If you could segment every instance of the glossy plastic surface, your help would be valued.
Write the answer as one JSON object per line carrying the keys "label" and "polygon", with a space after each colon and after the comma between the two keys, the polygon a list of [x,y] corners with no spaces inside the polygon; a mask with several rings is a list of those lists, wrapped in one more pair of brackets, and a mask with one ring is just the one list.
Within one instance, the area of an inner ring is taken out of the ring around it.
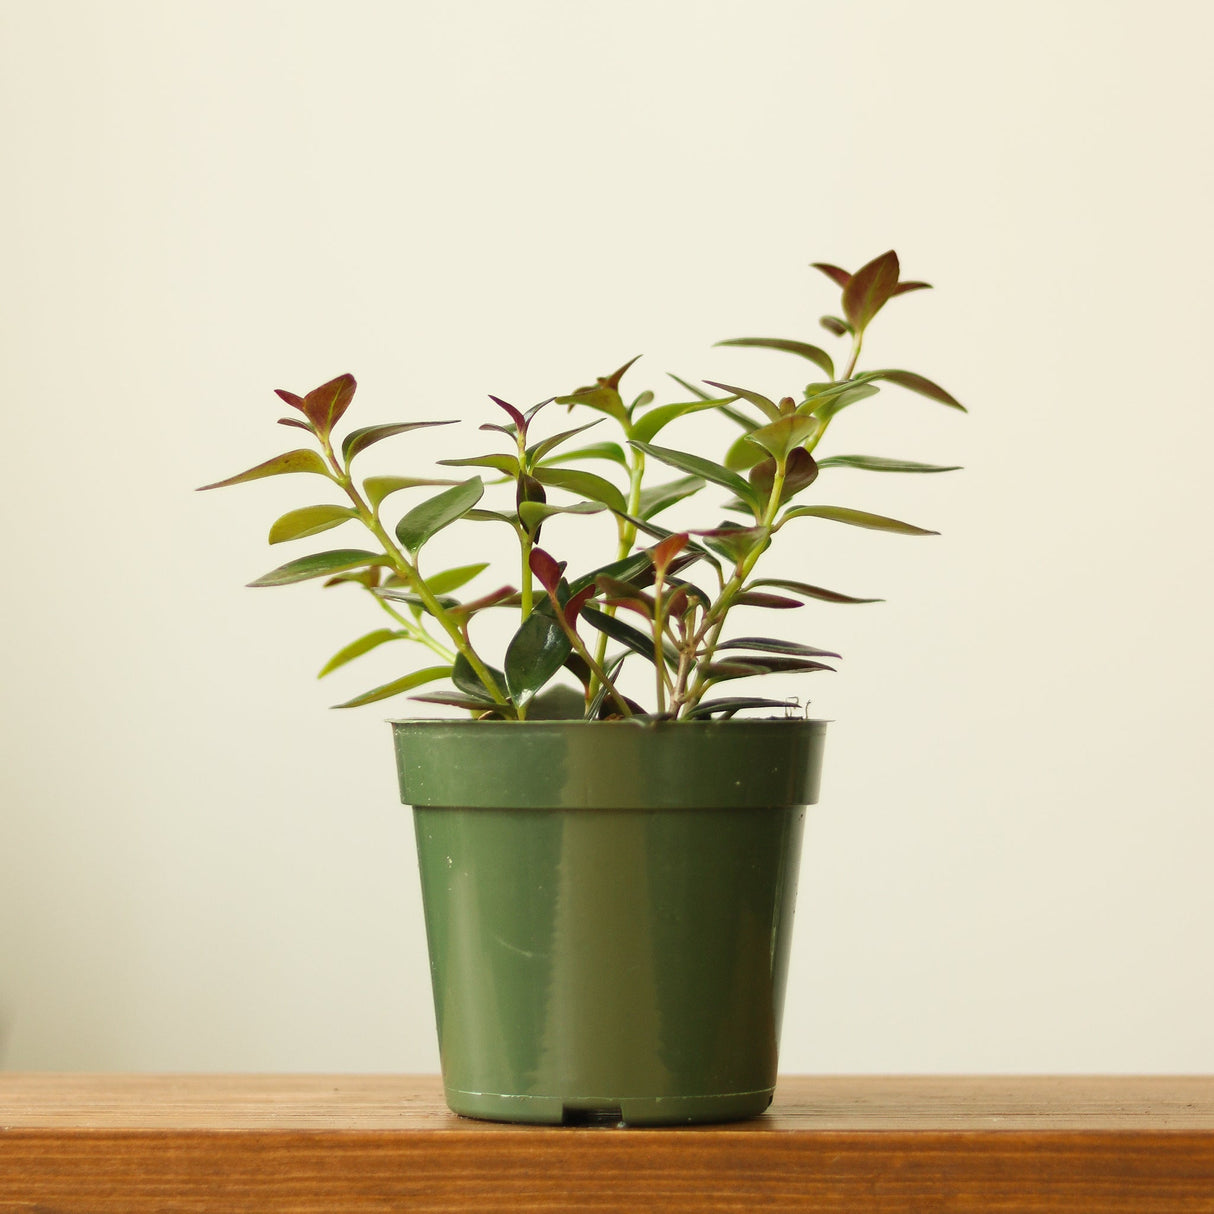
{"label": "glossy plastic surface", "polygon": [[[824,723],[778,721],[666,726],[423,722],[395,724],[403,794],[413,801],[445,1089],[450,1107],[465,1115],[517,1121],[654,1124],[735,1119],[763,1112],[773,1091],[805,809],[816,797]],[[636,805],[646,787],[660,791],[648,808]],[[671,770],[670,731],[684,775]],[[528,783],[535,807],[517,806]],[[773,791],[795,800],[773,803]]]}

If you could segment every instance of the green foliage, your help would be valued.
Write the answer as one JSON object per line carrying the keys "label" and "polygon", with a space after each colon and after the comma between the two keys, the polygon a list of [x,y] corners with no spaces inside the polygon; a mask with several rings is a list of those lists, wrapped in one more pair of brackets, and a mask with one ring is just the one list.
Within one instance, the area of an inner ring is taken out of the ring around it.
{"label": "green foliage", "polygon": [[[785,708],[789,700],[742,694],[717,699],[708,694],[717,683],[831,670],[835,652],[785,637],[724,634],[733,610],[784,611],[812,604],[876,603],[795,579],[755,576],[760,560],[788,524],[807,517],[900,535],[934,535],[925,528],[856,507],[815,501],[820,470],[923,474],[957,470],[955,466],[870,455],[820,453],[823,441],[841,412],[889,387],[964,412],[955,396],[918,372],[896,369],[856,370],[867,329],[892,300],[929,285],[902,279],[898,256],[890,250],[851,272],[829,262],[813,264],[841,293],[820,326],[846,346],[843,359],[801,338],[741,337],[717,345],[792,356],[826,377],[777,397],[717,380],[670,377],[684,393],[669,403],[621,385],[636,358],[581,387],[526,408],[492,396],[497,411],[480,428],[487,451],[441,458],[439,465],[487,472],[456,481],[418,471],[354,479],[352,464],[371,446],[395,437],[406,454],[410,432],[452,422],[388,422],[347,430],[336,453],[334,432],[351,406],[357,384],[344,374],[302,396],[280,389],[276,395],[298,414],[278,419],[314,441],[203,488],[214,489],[297,472],[323,476],[340,501],[300,506],[276,518],[269,530],[270,544],[304,540],[345,523],[359,523],[375,546],[318,551],[288,562],[250,583],[261,588],[314,580],[361,588],[392,620],[343,647],[319,671],[322,677],[386,648],[428,653],[430,661],[337,706],[354,707],[440,684],[411,698],[489,718],[510,720],[645,715],[690,720]],[[459,520],[495,521],[488,559],[422,571],[420,557],[444,530]],[[482,650],[476,618],[487,610],[514,617],[498,669]],[[621,692],[617,682],[626,666],[652,682],[652,701],[646,708]],[[428,487],[438,491],[393,510],[399,492]],[[547,424],[557,409],[581,415],[564,428]],[[698,527],[683,522],[691,502],[704,500]],[[718,441],[717,413],[741,430]],[[742,521],[716,522],[722,509],[741,512]],[[596,426],[595,440],[575,447],[574,440]],[[492,590],[468,589],[488,572]],[[679,576],[690,566],[700,586]],[[549,527],[562,549],[549,549]]]}

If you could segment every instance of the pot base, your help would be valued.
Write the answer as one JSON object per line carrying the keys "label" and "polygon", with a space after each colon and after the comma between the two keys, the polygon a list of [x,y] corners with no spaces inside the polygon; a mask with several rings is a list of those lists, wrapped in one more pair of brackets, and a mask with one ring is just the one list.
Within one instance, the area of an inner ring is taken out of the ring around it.
{"label": "pot base", "polygon": [[538,1095],[515,1095],[462,1091],[446,1088],[445,1095],[449,1107],[459,1115],[475,1119],[527,1124],[575,1126],[650,1126],[730,1122],[748,1119],[762,1114],[772,1102],[773,1089],[696,1096],[568,1099]]}

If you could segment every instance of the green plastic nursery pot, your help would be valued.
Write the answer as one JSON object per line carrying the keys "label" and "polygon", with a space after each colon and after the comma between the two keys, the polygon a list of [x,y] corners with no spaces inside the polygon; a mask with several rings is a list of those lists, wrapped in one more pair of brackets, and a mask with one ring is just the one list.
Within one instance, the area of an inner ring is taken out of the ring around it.
{"label": "green plastic nursery pot", "polygon": [[467,1116],[517,1122],[662,1124],[732,1120],[760,1114],[772,1098],[805,811],[817,798],[825,721],[735,720],[711,722],[568,722],[406,721],[393,723],[402,801],[413,806],[445,1093],[450,1108]]}

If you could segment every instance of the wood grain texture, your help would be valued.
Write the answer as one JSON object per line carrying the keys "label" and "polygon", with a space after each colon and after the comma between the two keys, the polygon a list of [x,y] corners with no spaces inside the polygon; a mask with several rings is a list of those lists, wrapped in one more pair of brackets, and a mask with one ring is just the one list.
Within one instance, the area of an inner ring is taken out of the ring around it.
{"label": "wood grain texture", "polygon": [[0,1074],[0,1212],[31,1214],[142,1214],[154,1211],[320,1214],[332,1211],[661,1211],[679,1214],[821,1211],[1005,1211],[1214,1212],[1214,1079],[1206,1077],[1137,1078],[793,1077],[782,1080],[772,1112],[762,1119],[734,1125],[666,1130],[518,1127],[466,1121],[446,1112],[436,1078],[387,1076],[109,1076]]}

